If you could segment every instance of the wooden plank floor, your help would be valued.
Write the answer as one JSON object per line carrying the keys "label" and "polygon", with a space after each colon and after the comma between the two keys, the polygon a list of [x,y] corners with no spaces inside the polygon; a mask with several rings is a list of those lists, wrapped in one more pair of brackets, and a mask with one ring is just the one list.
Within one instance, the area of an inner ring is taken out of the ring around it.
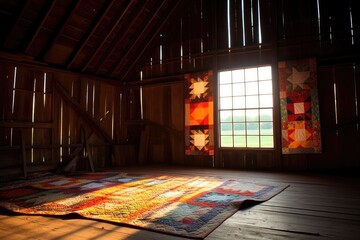
{"label": "wooden plank floor", "polygon": [[[139,169],[130,168],[120,170],[127,172],[172,174],[173,175],[189,175],[212,176],[250,180],[260,182],[290,185],[286,190],[268,201],[239,211],[228,219],[208,236],[205,240],[257,239],[360,239],[360,177],[353,177],[305,174],[276,173],[232,170],[223,170],[170,167],[143,167]],[[91,239],[115,239],[138,240],[184,240],[185,238],[138,229],[122,225],[86,219],[76,216],[57,217],[47,216],[33,216],[16,214],[0,209],[0,239],[14,239],[18,240],[25,239],[62,239],[80,240]]]}

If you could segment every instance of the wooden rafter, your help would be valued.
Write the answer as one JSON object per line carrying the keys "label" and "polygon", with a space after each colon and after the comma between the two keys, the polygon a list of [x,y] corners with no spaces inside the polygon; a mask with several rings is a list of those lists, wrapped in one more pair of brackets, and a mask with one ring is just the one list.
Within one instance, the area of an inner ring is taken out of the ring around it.
{"label": "wooden rafter", "polygon": [[113,32],[117,26],[123,18],[128,11],[132,6],[132,5],[136,3],[136,1],[129,1],[131,2],[127,5],[125,10],[117,17],[115,22],[113,23],[111,28],[108,32],[103,40],[100,45],[95,48],[95,51],[91,56],[81,71],[84,72],[85,72],[88,67],[97,55],[100,50],[107,41],[109,37]]}
{"label": "wooden rafter", "polygon": [[113,76],[114,72],[119,68],[130,53],[133,49],[134,47],[138,45],[139,40],[142,39],[142,38],[144,34],[148,29],[149,27],[153,27],[155,25],[154,22],[158,17],[158,15],[161,11],[165,5],[165,3],[168,3],[168,1],[164,0],[161,5],[160,5],[156,11],[152,16],[150,20],[143,29],[141,33],[139,34],[138,35],[135,41],[134,40],[131,46],[130,46],[125,54],[126,55],[121,56],[121,59],[118,64],[115,65],[110,71],[110,75]]}
{"label": "wooden rafter", "polygon": [[[107,49],[106,53],[105,53],[101,56],[101,60],[98,62],[101,62],[96,72],[97,75],[103,66],[106,61],[105,62],[106,57],[107,57],[115,51],[128,35],[131,30],[133,30],[133,26],[137,21],[137,19],[143,15],[143,13],[147,7],[146,3],[148,4],[151,1],[147,1],[144,5],[141,9],[142,10],[137,11],[136,15],[132,19],[131,23],[128,24],[126,30],[123,32],[119,32],[118,35],[121,38],[117,39],[117,40],[116,44],[112,44],[110,48]],[[164,0],[162,4],[164,4],[165,1]],[[160,9],[161,7],[157,8]]]}
{"label": "wooden rafter", "polygon": [[[145,46],[143,46],[140,54],[137,54],[135,61],[132,61],[132,63],[130,67],[126,68],[126,72],[122,76],[121,81],[124,81],[137,62],[138,62],[150,45],[160,33],[163,29],[166,24],[168,24],[169,19],[170,19],[175,12],[184,4],[184,0],[179,0],[178,2],[177,0],[175,5],[170,11],[166,17],[161,23],[160,25],[150,39],[146,42]],[[121,65],[123,61],[121,61],[113,71],[112,70],[111,76],[113,76],[117,69]],[[131,52],[127,52],[127,54],[122,58],[126,60],[127,55]],[[134,42],[134,43],[140,40],[139,39],[139,38]]]}
{"label": "wooden rafter", "polygon": [[[44,14],[42,18],[42,20],[33,33],[32,35],[31,33],[31,38],[29,38],[29,40],[25,48],[25,53],[27,53],[30,49],[30,48],[35,40],[47,19],[53,8],[56,4],[57,1],[55,0],[53,1],[47,1],[47,6],[45,7]],[[49,4],[50,3],[52,4]]]}
{"label": "wooden rafter", "polygon": [[110,0],[102,7],[99,13],[95,19],[94,18],[93,24],[89,30],[87,31],[85,35],[78,44],[75,50],[73,51],[66,64],[66,69],[69,69],[83,49],[87,44],[90,38],[94,33],[97,28],[98,28],[100,24],[107,15],[109,11],[113,8],[113,4],[117,2],[114,0]]}
{"label": "wooden rafter", "polygon": [[23,1],[20,9],[17,13],[16,15],[16,19],[10,24],[8,33],[4,35],[7,36],[4,40],[4,41],[0,43],[1,44],[0,46],[2,46],[4,47],[9,40],[16,28],[16,27],[22,18],[27,8],[27,6],[29,3],[29,1]]}
{"label": "wooden rafter", "polygon": [[55,32],[56,34],[52,36],[45,46],[41,52],[38,57],[39,59],[43,59],[51,48],[52,48],[55,43],[61,34],[62,34],[63,30],[68,23],[71,18],[75,12],[75,11],[80,4],[81,2],[81,0],[80,1],[76,1],[72,2],[56,28]]}

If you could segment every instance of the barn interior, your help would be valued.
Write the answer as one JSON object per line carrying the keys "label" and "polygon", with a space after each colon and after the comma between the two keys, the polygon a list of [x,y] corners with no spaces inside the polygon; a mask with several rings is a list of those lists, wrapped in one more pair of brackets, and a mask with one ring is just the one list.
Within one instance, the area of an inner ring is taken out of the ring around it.
{"label": "barn interior", "polygon": [[[28,179],[36,172],[77,172],[122,171],[148,173],[216,176],[288,184],[289,188],[265,203],[239,211],[214,230],[206,239],[324,239],[358,239],[360,235],[360,182],[358,177],[360,170],[360,10],[355,1],[293,0],[178,0],[148,1],[126,0],[27,0],[0,0],[0,7],[0,152],[0,183],[6,183],[15,179]],[[0,213],[0,238],[7,239],[185,239],[187,238],[90,219],[18,214],[2,209]],[[227,84],[226,74],[246,73],[254,70],[259,76],[255,83],[267,82],[266,88],[242,95],[233,95],[236,83]],[[289,81],[296,87],[296,96],[289,94]],[[270,117],[265,119],[260,114],[263,110],[269,112]],[[236,119],[236,114],[242,111],[245,120]],[[254,121],[247,112],[256,111]],[[261,100],[253,106],[255,95]],[[307,72],[303,75],[304,66],[312,69]],[[199,115],[206,118],[189,120]],[[229,91],[224,90],[228,85],[234,88]],[[261,70],[267,71],[263,80]]]}

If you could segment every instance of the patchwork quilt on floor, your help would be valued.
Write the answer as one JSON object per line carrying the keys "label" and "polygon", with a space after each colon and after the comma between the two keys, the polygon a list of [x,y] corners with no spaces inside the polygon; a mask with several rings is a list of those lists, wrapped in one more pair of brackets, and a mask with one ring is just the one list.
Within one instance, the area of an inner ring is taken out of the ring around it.
{"label": "patchwork quilt on floor", "polygon": [[0,186],[0,207],[19,213],[28,214],[61,215],[76,213],[87,218],[104,220],[128,225],[165,233],[194,238],[204,238],[224,221],[240,209],[243,201],[253,201],[260,202],[268,200],[283,190],[287,186],[277,186],[230,179],[223,179],[208,177],[171,176],[167,175],[152,176],[111,172],[91,173],[71,175],[38,174],[25,181],[8,182]]}

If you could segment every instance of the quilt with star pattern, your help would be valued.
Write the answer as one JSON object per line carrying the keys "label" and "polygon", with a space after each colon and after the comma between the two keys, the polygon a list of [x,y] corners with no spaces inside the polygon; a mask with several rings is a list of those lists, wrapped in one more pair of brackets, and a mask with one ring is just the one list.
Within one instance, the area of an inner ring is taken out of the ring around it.
{"label": "quilt with star pattern", "polygon": [[213,71],[203,72],[204,73],[188,74],[185,75],[185,155],[206,155],[210,156],[214,155],[214,124],[213,115],[214,111],[213,90]]}
{"label": "quilt with star pattern", "polygon": [[319,107],[317,84],[317,63],[316,58],[311,58],[307,59],[284,61],[278,62],[278,71],[280,91],[281,124],[282,136],[282,154],[288,154],[315,153],[321,153],[322,149],[321,144],[321,139]]}
{"label": "quilt with star pattern", "polygon": [[284,190],[288,186],[280,186],[230,179],[223,179],[211,177],[159,175],[154,176],[114,172],[96,172],[90,173],[55,175],[50,173],[33,175],[26,180],[22,180],[0,184],[0,207],[19,213],[25,214],[62,215],[75,213],[87,218],[107,221],[174,235],[193,238],[204,238],[228,218],[240,209],[244,201],[264,202]]}

